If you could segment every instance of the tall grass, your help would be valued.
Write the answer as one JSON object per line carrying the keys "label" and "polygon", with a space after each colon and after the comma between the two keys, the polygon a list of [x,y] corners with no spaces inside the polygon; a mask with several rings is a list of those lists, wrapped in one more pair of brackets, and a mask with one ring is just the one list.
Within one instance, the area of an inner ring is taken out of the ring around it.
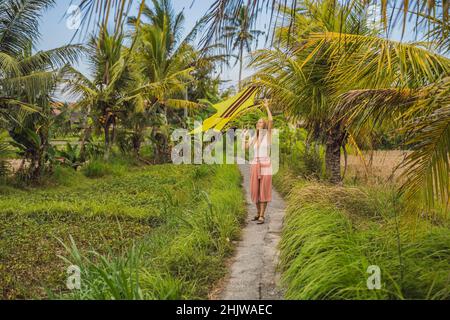
{"label": "tall grass", "polygon": [[[438,223],[426,220],[421,220],[404,213],[403,205],[395,195],[395,190],[391,188],[367,187],[341,187],[309,182],[294,182],[287,176],[290,187],[286,220],[281,242],[281,266],[283,273],[282,279],[286,289],[286,298],[293,299],[450,299],[450,222],[444,218]],[[367,271],[369,265],[379,266],[381,270],[382,289],[378,290],[368,290],[367,279],[370,275]],[[281,178],[276,184],[282,184]]]}
{"label": "tall grass", "polygon": [[99,178],[110,175],[122,175],[128,171],[130,167],[135,164],[131,158],[117,157],[113,157],[107,162],[100,158],[94,158],[88,162],[84,167],[83,165],[82,171],[86,177],[93,178]]}
{"label": "tall grass", "polygon": [[[0,185],[0,234],[4,235],[0,240],[0,294],[4,299],[28,298],[125,299],[168,299],[205,298],[214,282],[225,274],[224,259],[231,251],[231,241],[237,237],[244,214],[244,202],[240,185],[241,179],[237,166],[136,166],[124,159],[112,159],[106,164],[99,160],[91,162],[79,172],[66,167],[56,167],[50,183],[34,187],[20,187],[12,185]],[[70,263],[82,268],[82,291],[68,291],[65,287],[66,269]],[[108,169],[108,174],[89,175],[87,167],[98,165]],[[62,246],[56,239],[60,239],[66,246]]]}
{"label": "tall grass", "polygon": [[237,238],[241,224],[245,215],[242,194],[240,190],[240,175],[235,166],[210,167],[195,167],[191,174],[192,179],[208,179],[210,186],[205,190],[199,190],[193,182],[190,197],[197,206],[183,207],[173,198],[172,193],[166,193],[163,209],[165,221],[160,227],[119,255],[115,254],[81,253],[75,243],[65,244],[66,254],[63,258],[66,263],[79,266],[82,271],[82,290],[76,290],[62,296],[78,299],[172,299],[205,298],[214,282],[225,274],[224,260],[232,251],[232,240]]}

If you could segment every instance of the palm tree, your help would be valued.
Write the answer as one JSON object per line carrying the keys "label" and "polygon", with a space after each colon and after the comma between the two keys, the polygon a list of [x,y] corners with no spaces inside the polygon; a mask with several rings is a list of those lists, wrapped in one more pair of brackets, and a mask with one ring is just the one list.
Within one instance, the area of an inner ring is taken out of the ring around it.
{"label": "palm tree", "polygon": [[448,71],[448,59],[427,50],[419,45],[400,43],[379,37],[377,30],[371,30],[366,27],[364,6],[356,6],[349,8],[336,5],[334,1],[324,1],[319,5],[312,1],[304,1],[298,6],[292,25],[276,30],[282,49],[258,51],[254,63],[260,69],[257,75],[258,83],[267,88],[289,116],[305,119],[311,135],[326,143],[326,166],[331,182],[340,182],[340,150],[345,144],[349,129],[345,111],[342,107],[339,113],[333,111],[340,97],[351,90],[405,87],[415,88],[432,83]]}
{"label": "palm tree", "polygon": [[[12,106],[25,105],[23,102],[19,101],[12,95],[8,94],[7,88],[12,88],[20,86],[24,89],[29,97],[36,96],[43,88],[47,88],[53,76],[51,72],[46,72],[49,68],[53,68],[65,64],[68,60],[76,58],[77,51],[80,47],[72,46],[68,46],[31,55],[30,51],[38,37],[39,33],[38,22],[42,14],[42,12],[54,4],[54,0],[25,0],[21,1],[5,0],[0,3],[0,81],[2,90],[0,90],[0,112],[6,110]],[[37,69],[45,69],[40,72],[35,72]]]}
{"label": "palm tree", "polygon": [[[411,151],[406,157],[402,164],[404,170],[402,175],[404,182],[400,190],[408,200],[423,195],[427,203],[431,208],[438,200],[447,209],[449,197],[449,175],[450,167],[449,162],[450,150],[450,80],[449,73],[447,69],[447,76],[432,84],[414,89],[400,88],[353,90],[343,95],[338,106],[338,110],[345,110],[348,116],[347,121],[359,127],[368,121],[374,121],[379,124],[388,121],[395,124],[407,138],[403,146]],[[446,65],[450,69],[450,61]]]}
{"label": "palm tree", "polygon": [[244,55],[244,49],[247,53],[251,51],[252,42],[265,32],[262,31],[250,29],[252,28],[254,17],[249,11],[247,6],[242,6],[239,10],[237,17],[232,16],[226,18],[229,22],[225,29],[225,32],[223,37],[226,42],[230,42],[232,50],[238,50],[239,74],[239,90],[241,89],[242,75]]}
{"label": "palm tree", "polygon": [[[285,108],[287,113],[305,118],[314,132],[314,125],[327,133],[326,144],[341,136],[339,132],[356,134],[361,126],[369,121],[376,124],[390,120],[401,126],[408,138],[404,146],[413,150],[404,163],[406,182],[402,189],[411,196],[427,189],[427,199],[431,202],[433,197],[448,201],[448,157],[449,153],[448,78],[450,71],[450,60],[429,50],[420,43],[401,43],[380,37],[378,31],[364,30],[363,17],[354,14],[355,9],[348,13],[344,7],[335,6],[333,1],[326,1],[320,6],[305,0],[297,13],[293,26],[278,30],[284,50],[268,50],[260,52],[255,63],[264,68],[258,75],[260,84],[266,86]],[[333,24],[331,17],[337,17],[343,24]],[[317,119],[328,120],[323,127]],[[337,167],[338,154],[334,166],[327,161],[327,166]],[[286,35],[287,30],[291,31],[289,42]]]}
{"label": "palm tree", "polygon": [[92,37],[88,45],[88,62],[90,66],[92,79],[71,67],[65,69],[66,80],[65,80],[67,92],[78,98],[77,107],[84,110],[83,126],[85,131],[82,137],[81,153],[84,158],[84,145],[90,130],[87,124],[89,117],[93,119],[93,123],[103,131],[105,151],[104,155],[105,159],[109,158],[112,145],[115,139],[117,123],[122,114],[130,107],[135,108],[140,102],[140,98],[136,90],[135,82],[138,76],[133,68],[134,64],[132,60],[124,59],[128,54],[128,49],[124,47],[124,37],[120,30],[114,34],[110,35],[106,28],[102,28],[99,33],[98,38]]}
{"label": "palm tree", "polygon": [[55,3],[54,1],[46,0],[26,0],[18,1],[8,0],[0,3],[0,118],[13,139],[16,146],[20,148],[23,157],[30,160],[30,172],[32,178],[39,178],[50,148],[49,141],[50,135],[52,98],[60,75],[60,68],[66,64],[74,62],[79,58],[80,46],[70,45],[51,50],[33,53],[34,41],[39,37],[38,21],[43,11]]}
{"label": "palm tree", "polygon": [[[341,3],[349,12],[353,6],[366,6],[372,4],[378,5],[385,29],[402,23],[404,33],[407,20],[411,18],[415,18],[415,24],[421,38],[433,43],[437,50],[444,53],[450,51],[449,38],[449,20],[450,6],[447,0],[436,1],[420,0],[405,0],[401,1],[389,0],[376,0],[372,1],[368,0],[349,0]],[[424,48],[418,48],[413,45],[407,45],[406,47],[400,43],[389,42],[389,46],[383,48],[390,48],[391,50],[380,52],[379,48],[366,51],[365,55],[358,51],[360,55],[359,58],[366,57],[378,59],[382,58],[387,62],[388,70],[392,70],[392,66],[395,66],[396,72],[389,71],[389,75],[400,76],[404,76],[401,82],[395,81],[390,84],[386,82],[393,79],[389,77],[385,81],[381,81],[387,88],[380,88],[382,84],[374,85],[375,90],[382,90],[375,92],[379,98],[391,91],[392,97],[386,100],[380,99],[383,101],[395,101],[400,96],[405,96],[405,92],[399,95],[397,91],[400,84],[404,84],[404,79],[414,79],[416,71],[420,74],[425,75],[424,82],[424,86],[420,90],[416,83],[415,92],[433,92],[432,88],[440,88],[435,90],[440,93],[438,97],[445,97],[438,100],[444,103],[444,108],[448,103],[444,98],[448,96],[445,81],[432,83],[428,78],[433,78],[436,71],[442,69],[442,61],[444,66],[447,63],[439,57]],[[203,43],[206,45],[212,41],[220,38],[228,24],[226,17],[232,16],[236,15],[239,9],[242,4],[242,0],[217,0],[211,7],[207,15],[209,24],[208,30],[203,39]],[[448,167],[448,143],[441,143],[442,147],[437,149],[433,148],[426,154],[433,150],[440,150],[434,155],[441,155],[437,158],[444,159],[436,162],[436,157],[431,157],[432,161],[428,162],[426,171],[433,176],[433,171],[440,173],[434,177],[441,181],[437,183],[433,182],[433,187],[427,187],[433,198],[436,193],[433,188],[438,188],[448,195],[448,171],[444,170]],[[279,19],[272,19],[279,11],[273,0],[258,0],[248,2],[250,11],[257,14],[265,7],[270,7],[271,11],[271,25],[274,27]],[[277,58],[286,66],[291,66],[299,76],[299,79],[304,76],[299,67],[304,67],[303,64],[296,64],[294,59],[289,56],[287,60],[283,52],[274,52],[272,61],[276,62]],[[334,30],[331,37],[329,32],[324,39],[324,33],[321,40],[323,44],[328,46],[331,42],[326,39],[332,39],[342,50],[348,47],[343,46],[341,34],[343,30]],[[433,105],[437,107],[436,99],[428,95],[428,98],[420,99],[421,95],[416,93],[414,101],[419,101],[430,109],[427,110],[434,110]],[[115,1],[107,0],[101,0],[102,7],[108,9],[102,10],[100,16],[105,15],[109,10],[109,6],[114,3],[118,6],[124,7],[124,3],[132,2],[128,0]],[[378,76],[385,71],[382,69],[387,65],[382,63],[375,74],[379,77],[370,77],[368,78],[383,80]],[[292,0],[284,4],[291,4],[292,9],[291,14],[296,12],[297,4],[297,0]],[[442,114],[442,110],[437,114],[431,113],[432,117],[427,120],[430,125],[434,124],[432,120],[437,118]],[[416,62],[405,65],[408,66],[406,74],[404,73],[405,60],[412,57]],[[84,0],[83,3],[91,5],[91,10],[87,9],[85,13],[93,13],[93,0]],[[352,87],[357,90],[355,83],[346,82],[346,89],[350,91]],[[323,53],[317,45],[317,52],[312,51],[311,57],[316,58],[318,54]],[[287,96],[285,99],[291,98],[291,100],[295,98],[295,94],[289,95],[290,91],[288,88],[285,92]],[[369,70],[373,70],[374,66],[372,63],[370,68],[363,68],[366,76],[369,76]],[[363,44],[367,42],[367,38],[361,38],[356,43]],[[390,58],[395,57],[398,62],[391,64]],[[261,82],[271,82],[271,78],[265,79],[261,78]],[[348,55],[343,55],[347,61],[345,62],[351,62]],[[433,181],[429,174],[427,174],[427,181]],[[360,91],[361,98],[368,92]],[[304,47],[299,45],[299,48],[307,49],[315,46]],[[423,134],[427,133],[429,128],[425,127]],[[421,185],[420,181],[416,179],[416,185]],[[278,90],[282,91],[284,87],[278,86]],[[410,190],[418,189],[410,185]],[[343,75],[352,75],[348,71]],[[414,166],[412,166],[410,172],[414,172]],[[364,79],[359,89],[363,88]],[[446,128],[445,121],[441,128]],[[289,27],[289,30],[293,27],[292,23]],[[445,77],[445,72],[440,76]],[[445,202],[445,197],[440,198]],[[312,59],[306,59],[307,63]],[[411,99],[407,97],[408,103]],[[349,49],[346,53],[352,52]],[[413,69],[418,66],[420,69]],[[439,141],[446,141],[439,138]],[[446,134],[440,136],[446,137]],[[434,68],[438,65],[438,69]],[[425,82],[429,82],[427,86]],[[350,118],[355,118],[350,115]]]}
{"label": "palm tree", "polygon": [[[449,171],[450,139],[449,96],[450,59],[430,50],[430,43],[401,43],[373,35],[357,35],[325,32],[316,34],[304,45],[313,48],[318,53],[325,49],[332,54],[331,60],[335,66],[331,77],[336,78],[337,98],[335,102],[337,108],[334,114],[341,117],[347,125],[354,125],[357,130],[363,125],[369,122],[379,125],[388,121],[395,124],[406,137],[404,147],[411,151],[403,163],[403,184],[400,190],[409,200],[422,194],[428,205],[432,206],[437,200],[447,207],[449,196]],[[431,43],[431,47],[439,49],[438,45]],[[314,54],[309,59],[316,59]]]}
{"label": "palm tree", "polygon": [[[93,118],[93,123],[100,124],[104,133],[105,143],[105,158],[109,157],[110,149],[115,140],[118,123],[122,125],[122,133],[130,133],[134,151],[138,156],[145,129],[149,126],[153,127],[152,136],[158,136],[161,132],[157,129],[167,124],[167,114],[170,107],[191,107],[197,104],[179,98],[186,89],[186,84],[192,80],[191,74],[193,61],[192,48],[188,45],[187,40],[180,41],[181,28],[184,17],[181,13],[175,15],[169,1],[154,1],[154,10],[145,5],[142,10],[142,17],[148,19],[148,23],[139,24],[140,18],[130,18],[129,23],[133,25],[132,45],[129,49],[123,46],[124,38],[121,32],[122,28],[117,28],[115,35],[109,35],[105,27],[101,28],[98,37],[91,40],[89,46],[89,60],[93,81],[72,68],[66,72],[69,76],[67,80],[68,88],[74,96],[81,96],[78,106],[85,110],[85,114]],[[82,141],[87,141],[86,135],[90,132],[88,127]],[[163,158],[164,154],[157,154],[156,158]],[[160,143],[155,146],[165,145]],[[84,122],[88,122],[86,116]]]}
{"label": "palm tree", "polygon": [[256,84],[262,86],[286,115],[294,121],[299,120],[304,121],[309,134],[308,140],[312,139],[326,146],[325,158],[327,178],[333,183],[339,183],[341,179],[340,165],[341,149],[346,144],[347,130],[339,119],[333,113],[333,100],[338,94],[332,74],[334,66],[330,58],[332,53],[325,48],[317,55],[314,46],[307,46],[308,39],[319,32],[345,32],[351,34],[367,34],[371,32],[366,26],[363,9],[357,7],[349,11],[344,7],[336,5],[335,1],[322,1],[321,3],[306,1],[299,6],[294,16],[290,15],[290,9],[285,10],[286,15],[294,20],[290,26],[277,28],[277,41],[281,47],[274,49],[266,49],[255,52],[252,64],[258,70],[253,80]]}
{"label": "palm tree", "polygon": [[[53,49],[52,52],[40,52],[33,55],[30,44],[28,48],[23,51],[20,65],[30,64],[17,80],[19,84],[21,79],[38,76],[40,78],[31,91],[37,90],[30,96],[30,89],[25,86],[20,86],[14,85],[9,87],[5,84],[14,84],[11,78],[4,82],[3,91],[21,102],[16,108],[11,108],[5,117],[9,123],[7,127],[9,134],[13,141],[12,144],[21,151],[19,153],[24,160],[29,160],[30,164],[28,170],[27,178],[34,180],[38,180],[41,175],[46,164],[52,160],[54,151],[50,144],[50,140],[54,135],[57,118],[54,113],[54,94],[62,78],[62,63],[74,62],[78,54],[77,47],[73,46],[63,48]],[[62,60],[58,62],[61,66],[59,68],[47,58],[52,54],[58,54]],[[24,112],[24,104],[28,105],[37,112]]]}
{"label": "palm tree", "polygon": [[[194,80],[193,74],[196,64],[200,63],[202,59],[195,60],[199,57],[190,43],[195,37],[202,24],[202,20],[190,31],[186,37],[182,39],[184,16],[183,12],[175,13],[170,0],[153,0],[153,8],[145,6],[142,12],[143,22],[137,32],[137,41],[135,55],[137,67],[140,71],[144,85],[145,108],[141,110],[146,117],[130,117],[132,124],[136,130],[140,128],[137,132],[143,133],[143,129],[150,123],[152,128],[151,136],[155,146],[155,159],[160,162],[169,161],[168,134],[171,118],[182,123],[181,116],[177,113],[179,108],[188,108],[197,106],[197,104],[187,100],[186,94],[189,86]],[[148,119],[149,123],[142,122],[144,118]],[[134,22],[133,17],[129,21]]]}
{"label": "palm tree", "polygon": [[[387,122],[392,123],[405,135],[404,148],[411,151],[402,164],[404,182],[400,191],[409,199],[422,195],[431,207],[437,200],[446,206],[448,205],[449,195],[450,118],[450,59],[428,50],[419,44],[400,44],[389,40],[372,37],[353,37],[344,35],[340,40],[328,35],[330,47],[337,48],[340,41],[346,41],[350,54],[346,55],[353,65],[350,69],[347,63],[336,57],[336,73],[340,79],[344,79],[343,72],[353,75],[346,80],[360,83],[360,88],[348,91],[342,94],[337,102],[337,113],[343,114],[346,122],[359,128],[368,122],[380,125]],[[379,54],[369,54],[375,51]],[[367,68],[360,68],[363,64]]]}
{"label": "palm tree", "polygon": [[[386,29],[391,28],[401,24],[404,32],[408,19],[414,19],[418,31],[422,32],[424,37],[430,41],[438,41],[440,47],[445,53],[450,50],[449,24],[450,6],[447,0],[405,0],[401,1],[395,0],[344,0],[343,5],[349,8],[355,5],[375,5],[378,9]],[[115,12],[115,19],[117,25],[121,25],[123,16],[127,15],[132,4],[132,0],[81,0],[80,5],[82,10],[85,29],[89,27],[90,23],[106,25],[107,21],[111,18],[111,12]],[[243,2],[242,0],[217,0],[210,8],[206,15],[209,24],[208,31],[204,36],[203,43],[207,45],[220,39],[224,33],[226,27],[231,23],[226,17],[236,16]],[[257,17],[264,9],[270,11],[270,23],[274,28],[278,21],[276,15],[280,12],[276,1],[270,0],[247,1],[248,11],[252,12],[252,16]],[[294,12],[297,5],[297,0],[283,1],[284,6],[291,7]],[[141,10],[146,0],[141,0],[140,4]]]}

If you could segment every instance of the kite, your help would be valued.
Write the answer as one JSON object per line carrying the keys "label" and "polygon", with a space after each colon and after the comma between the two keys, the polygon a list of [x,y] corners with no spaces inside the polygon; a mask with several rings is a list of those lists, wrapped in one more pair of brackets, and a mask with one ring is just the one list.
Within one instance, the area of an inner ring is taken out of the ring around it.
{"label": "kite", "polygon": [[221,131],[225,125],[236,117],[240,113],[246,109],[255,106],[255,101],[257,93],[257,88],[253,86],[245,89],[235,96],[225,101],[219,103],[213,106],[217,111],[214,115],[203,121],[203,125],[194,129],[190,134],[196,134],[207,131],[211,129]]}

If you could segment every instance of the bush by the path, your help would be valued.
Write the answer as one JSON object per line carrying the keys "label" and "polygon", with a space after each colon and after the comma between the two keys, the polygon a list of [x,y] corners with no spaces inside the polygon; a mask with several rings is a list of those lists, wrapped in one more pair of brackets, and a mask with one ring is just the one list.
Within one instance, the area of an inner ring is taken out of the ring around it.
{"label": "bush by the path", "polygon": [[[404,213],[401,201],[396,198],[393,190],[370,187],[340,187],[304,181],[297,181],[289,178],[288,170],[284,169],[274,181],[287,196],[288,207],[281,244],[281,265],[283,272],[283,282],[287,289],[286,299],[450,299],[450,221],[448,216],[435,215],[431,221]],[[370,275],[367,270],[372,264],[381,268],[381,282],[382,286],[380,290],[368,290],[367,280]],[[283,188],[283,175],[289,187]]]}
{"label": "bush by the path", "polygon": [[[99,174],[100,178],[87,178],[80,172],[60,168],[56,171],[53,185],[37,188],[22,189],[0,185],[0,285],[2,298],[68,297],[81,298],[185,298],[206,297],[208,290],[214,282],[224,274],[223,259],[231,252],[231,241],[237,236],[244,211],[239,172],[235,166],[176,166],[170,165],[138,167],[115,163],[111,165],[104,163],[103,167],[115,174]],[[80,265],[82,272],[82,290],[69,292],[65,289],[68,263]]]}

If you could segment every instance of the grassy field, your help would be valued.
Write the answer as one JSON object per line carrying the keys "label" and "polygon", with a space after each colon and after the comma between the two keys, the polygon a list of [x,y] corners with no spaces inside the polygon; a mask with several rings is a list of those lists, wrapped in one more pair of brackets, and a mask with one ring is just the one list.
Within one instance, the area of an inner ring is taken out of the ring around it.
{"label": "grassy field", "polygon": [[[404,169],[401,165],[402,162],[409,152],[400,150],[378,150],[370,152],[364,152],[360,155],[356,154],[349,154],[348,159],[348,164],[346,176],[346,181],[355,183],[356,182],[361,182],[373,184],[388,183],[395,183],[399,182],[399,178]],[[341,163],[343,167],[344,161],[344,156],[342,156]]]}
{"label": "grassy field", "polygon": [[[276,187],[287,197],[288,205],[281,243],[281,266],[287,299],[450,299],[450,216],[442,212],[436,212],[431,218],[405,213],[402,201],[395,196],[394,187],[387,185],[376,185],[334,186],[300,179],[287,168],[283,168],[275,178]],[[367,271],[373,264],[381,269],[381,290],[368,290],[367,280],[370,275]]]}
{"label": "grassy field", "polygon": [[[231,241],[237,237],[244,214],[243,198],[240,186],[240,174],[235,166],[177,166],[171,165],[138,167],[126,162],[117,160],[107,164],[97,161],[92,162],[80,172],[58,167],[49,184],[44,187],[23,189],[4,185],[0,186],[0,285],[2,298],[91,298],[106,299],[137,298],[157,299],[206,298],[209,289],[225,272],[223,264],[225,258],[231,251]],[[65,287],[67,266],[74,263],[81,268],[82,289],[69,292]]]}

